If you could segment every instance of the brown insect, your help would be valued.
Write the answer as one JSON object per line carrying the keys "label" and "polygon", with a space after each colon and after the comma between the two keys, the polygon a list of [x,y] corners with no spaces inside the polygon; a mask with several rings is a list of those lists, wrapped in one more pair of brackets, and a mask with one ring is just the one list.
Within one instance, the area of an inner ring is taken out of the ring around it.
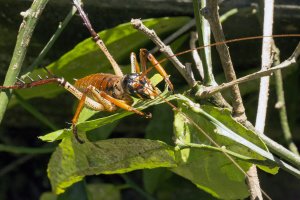
{"label": "brown insect", "polygon": [[[147,114],[138,110],[131,106],[133,104],[133,100],[131,96],[142,99],[154,99],[159,95],[159,91],[146,76],[147,73],[146,64],[148,60],[164,78],[170,90],[173,91],[173,86],[169,79],[169,76],[152,54],[145,49],[140,49],[140,56],[141,68],[137,61],[136,55],[131,52],[131,74],[121,75],[122,73],[118,75],[102,73],[93,74],[82,78],[75,81],[74,86],[62,78],[57,77],[48,71],[51,76],[50,78],[42,79],[26,83],[20,79],[14,86],[0,86],[0,89],[21,89],[34,87],[51,83],[56,83],[63,87],[80,100],[73,118],[72,123],[73,134],[79,143],[85,142],[78,136],[76,125],[80,114],[84,106],[97,111],[106,111],[113,112],[120,108],[130,111],[147,118],[151,118],[151,114]],[[91,33],[93,40],[97,43],[103,43],[98,34],[93,29],[88,18],[78,3],[74,0],[74,4],[77,8],[83,20],[85,25]]]}
{"label": "brown insect", "polygon": [[[77,80],[73,86],[63,78],[55,77],[34,81],[26,83],[21,80],[12,86],[0,86],[0,89],[21,89],[34,87],[51,83],[57,83],[73,94],[76,97],[80,100],[74,116],[72,120],[72,126],[74,135],[78,142],[83,143],[83,141],[78,137],[76,125],[79,115],[85,105],[90,108],[97,111],[106,111],[113,112],[120,108],[130,111],[147,118],[151,118],[151,114],[144,113],[136,109],[131,106],[133,102],[132,96],[142,99],[153,99],[158,96],[159,90],[157,89],[140,69],[138,62],[132,62],[134,65],[132,73],[121,76],[111,74],[99,73],[90,75]],[[148,58],[152,62],[157,63],[155,67],[167,82],[169,88],[173,91],[173,86],[164,70],[152,55],[145,49],[140,49],[141,58],[145,60],[144,56]],[[136,61],[135,53],[131,53],[132,60]],[[142,67],[146,70],[146,65]]]}

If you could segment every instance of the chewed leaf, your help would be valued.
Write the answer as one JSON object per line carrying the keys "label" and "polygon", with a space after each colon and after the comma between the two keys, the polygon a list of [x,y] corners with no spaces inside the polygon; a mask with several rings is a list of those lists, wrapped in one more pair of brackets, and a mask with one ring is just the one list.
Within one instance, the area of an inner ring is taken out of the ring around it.
{"label": "chewed leaf", "polygon": [[83,144],[79,144],[70,137],[64,139],[54,153],[53,153],[48,166],[48,174],[52,187],[53,191],[57,194],[64,192],[65,188],[66,188],[74,183],[79,181],[85,176],[99,174],[108,174],[123,173],[139,169],[148,169],[160,167],[177,167],[173,148],[162,142],[144,139],[112,139],[99,141],[91,143],[90,141]]}

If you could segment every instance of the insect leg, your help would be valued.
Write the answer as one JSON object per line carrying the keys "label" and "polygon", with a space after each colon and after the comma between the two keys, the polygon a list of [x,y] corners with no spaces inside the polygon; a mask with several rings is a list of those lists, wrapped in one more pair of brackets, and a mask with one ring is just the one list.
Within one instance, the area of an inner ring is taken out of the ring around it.
{"label": "insect leg", "polygon": [[140,58],[143,71],[144,72],[146,72],[146,60],[147,58],[160,74],[161,75],[162,75],[170,90],[173,91],[174,89],[173,85],[169,79],[169,76],[163,68],[156,59],[148,50],[144,49],[140,49]]}
{"label": "insect leg", "polygon": [[16,85],[8,86],[0,86],[0,90],[5,89],[22,89],[34,87],[47,84],[52,83],[60,83],[61,79],[62,78],[50,78],[48,79],[44,79],[36,81],[28,82],[30,83],[25,83],[24,81],[20,81],[15,84]]}
{"label": "insect leg", "polygon": [[140,111],[127,104],[123,101],[118,99],[116,99],[112,97],[106,93],[102,91],[98,91],[95,87],[92,87],[92,92],[99,101],[103,101],[102,99],[108,100],[107,101],[112,103],[113,105],[126,110],[129,111],[133,112],[139,115],[143,116],[147,118],[151,118],[151,114],[147,114]]}
{"label": "insect leg", "polygon": [[72,126],[73,134],[77,141],[82,144],[83,143],[85,142],[83,140],[79,138],[77,130],[76,124],[78,121],[79,116],[85,104],[86,96],[86,94],[84,93],[81,98],[78,105],[74,116],[72,120]]}
{"label": "insect leg", "polygon": [[86,96],[86,94],[88,90],[84,92],[79,91],[77,88],[68,82],[63,78],[59,78],[55,77],[56,78],[51,78],[39,80],[37,81],[33,81],[29,83],[19,82],[12,86],[0,86],[0,90],[3,89],[18,89],[29,88],[43,85],[51,83],[56,83],[63,87],[71,93],[77,98],[80,100],[75,114],[72,120],[72,125],[73,133],[76,139],[79,143],[83,143],[83,140],[82,140],[78,137],[76,125],[79,116],[81,111],[82,111],[84,105],[86,105],[92,109],[95,110],[100,111],[105,110],[105,107],[101,104]]}
{"label": "insect leg", "polygon": [[131,67],[131,73],[140,73],[140,67],[137,61],[136,54],[133,52],[132,51],[130,55]]}
{"label": "insect leg", "polygon": [[88,86],[84,92],[82,92],[78,91],[75,87],[67,82],[66,83],[64,87],[80,100],[78,105],[74,116],[72,120],[72,128],[74,136],[79,143],[84,143],[84,141],[79,138],[76,125],[78,121],[79,116],[84,106],[86,105],[94,110],[101,111],[106,110],[110,111],[110,109],[112,106],[113,105],[108,105],[109,103],[112,104],[100,96],[103,100],[97,102],[86,96],[89,92],[96,90],[93,86]]}

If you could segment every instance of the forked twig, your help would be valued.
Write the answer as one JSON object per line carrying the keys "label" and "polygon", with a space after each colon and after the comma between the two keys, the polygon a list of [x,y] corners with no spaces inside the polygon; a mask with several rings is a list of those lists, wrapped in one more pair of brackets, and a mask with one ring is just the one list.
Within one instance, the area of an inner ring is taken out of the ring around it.
{"label": "forked twig", "polygon": [[190,76],[185,67],[177,58],[170,47],[165,45],[160,39],[157,35],[154,30],[151,30],[144,25],[140,19],[132,19],[131,22],[134,28],[140,31],[146,35],[158,46],[160,51],[166,55],[168,59],[172,62],[177,69],[182,75],[188,83],[190,87],[194,87],[192,86],[196,85],[196,81],[190,77]]}
{"label": "forked twig", "polygon": [[196,94],[198,98],[204,98],[209,97],[218,92],[222,91],[231,87],[234,85],[246,82],[260,78],[265,76],[269,76],[276,71],[279,70],[287,68],[296,64],[298,58],[300,53],[300,42],[295,49],[293,53],[289,58],[278,65],[267,70],[262,71],[262,70],[259,71],[245,76],[230,82],[221,84],[222,85],[216,86],[208,87],[200,93]]}
{"label": "forked twig", "polygon": [[[218,8],[218,1],[216,0],[208,0],[206,8],[204,8],[202,13],[205,18],[209,21],[211,28],[213,34],[216,42],[221,42],[225,41],[225,37],[222,28],[219,17]],[[232,81],[236,79],[236,75],[233,66],[228,48],[226,44],[221,44],[216,47],[220,57],[224,72],[227,81]],[[238,85],[234,85],[231,90],[232,97],[233,115],[237,120],[242,122],[246,121],[245,108],[244,108],[240,92]]]}

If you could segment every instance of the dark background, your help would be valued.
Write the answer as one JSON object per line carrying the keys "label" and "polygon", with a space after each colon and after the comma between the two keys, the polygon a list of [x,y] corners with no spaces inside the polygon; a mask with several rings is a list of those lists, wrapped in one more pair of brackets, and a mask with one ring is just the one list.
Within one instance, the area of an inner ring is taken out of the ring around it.
{"label": "dark background", "polygon": [[[88,13],[92,23],[97,31],[113,27],[121,23],[129,22],[131,18],[152,18],[168,16],[193,16],[192,1],[163,0],[159,1],[143,0],[115,0],[109,1],[99,0],[85,1],[85,9]],[[46,169],[49,155],[35,156],[0,153],[0,199],[39,199],[42,192],[51,190],[46,174]],[[8,110],[0,128],[0,143],[32,147],[44,145],[36,137],[51,131],[38,122],[20,106],[14,106]],[[22,20],[20,13],[30,7],[32,1],[22,0],[0,0],[0,79],[2,83],[11,58],[19,26]],[[25,61],[24,66],[30,65],[57,28],[59,22],[63,20],[71,8],[71,3],[67,0],[50,0],[44,11],[33,36]],[[68,94],[62,94],[53,99],[33,99],[29,102],[52,121],[60,127],[66,127],[66,122],[71,120],[74,107],[74,99]],[[262,188],[274,199],[300,199],[300,194],[299,190],[300,182],[294,177],[281,171],[278,175],[274,176],[260,172]],[[298,94],[299,90],[299,68],[285,71],[285,91],[289,121],[296,144],[299,145],[300,136],[299,131],[299,108],[300,98]],[[83,26],[80,18],[75,16],[60,37],[41,64],[46,65],[57,59],[82,40],[90,36]],[[299,33],[300,4],[297,0],[291,1],[276,1],[275,12],[274,34],[293,33]],[[234,64],[239,76],[259,67],[260,63],[261,43],[256,41],[254,42],[246,42],[230,45],[231,52]],[[244,12],[233,17],[226,21],[223,26],[227,39],[257,35],[261,35],[260,23],[256,14]],[[134,116],[130,116],[122,121],[114,130],[113,137],[142,137],[147,121]],[[266,133],[275,140],[284,145],[278,114],[274,107],[276,100],[274,85],[271,85],[270,100],[267,121]],[[258,84],[254,82],[254,85],[241,87],[248,117],[254,123],[256,111]],[[292,38],[276,39],[277,44],[281,50],[281,56],[284,60],[291,54],[299,39]],[[162,183],[162,188],[168,188],[166,184],[174,183],[188,189],[187,193],[196,195],[193,199],[197,199],[198,191],[194,185],[179,177],[173,175],[166,183]],[[228,1],[223,2],[220,7],[220,12],[223,13],[233,8],[247,9],[257,5],[250,1]],[[125,190],[122,194],[124,199],[139,199],[143,198],[136,192],[132,190]],[[107,182],[116,184],[124,180],[117,175],[112,176],[99,176],[99,178]],[[141,183],[141,172],[133,172],[129,174],[137,183]],[[217,58],[213,60],[216,66],[216,74],[221,74],[221,68]],[[218,76],[219,83],[223,82],[222,75]]]}

